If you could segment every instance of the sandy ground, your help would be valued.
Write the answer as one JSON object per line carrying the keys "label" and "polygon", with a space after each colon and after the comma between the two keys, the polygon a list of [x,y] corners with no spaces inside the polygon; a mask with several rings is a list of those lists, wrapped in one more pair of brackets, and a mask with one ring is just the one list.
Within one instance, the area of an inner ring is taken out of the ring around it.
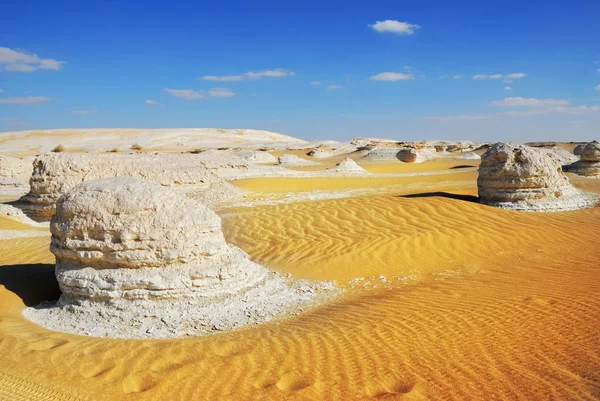
{"label": "sandy ground", "polygon": [[[236,207],[220,211],[227,240],[243,248],[255,261],[294,277],[334,281],[348,289],[344,297],[291,319],[212,336],[171,340],[109,340],[51,332],[23,319],[22,308],[59,296],[46,234],[40,229],[0,217],[0,230],[25,231],[29,234],[0,242],[0,400],[69,400],[373,400],[600,400],[600,293],[599,208],[552,214],[508,211],[476,204],[476,172],[470,168],[451,168],[476,162],[456,160],[418,164],[384,163],[362,166],[378,173],[436,172],[435,174],[374,178],[258,178],[233,182],[263,200],[288,198],[284,203]],[[579,188],[600,193],[600,181],[570,177]],[[325,196],[315,201],[295,201],[294,195],[318,190]],[[327,194],[352,191],[347,198],[331,199]]]}

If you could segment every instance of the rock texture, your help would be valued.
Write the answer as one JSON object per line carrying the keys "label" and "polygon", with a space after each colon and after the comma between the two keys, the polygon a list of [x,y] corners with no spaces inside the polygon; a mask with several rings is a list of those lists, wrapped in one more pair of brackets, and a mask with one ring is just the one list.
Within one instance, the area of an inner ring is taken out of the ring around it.
{"label": "rock texture", "polygon": [[468,153],[464,153],[458,157],[458,159],[467,160],[480,160],[481,158],[480,156],[473,152],[466,152]]}
{"label": "rock texture", "polygon": [[343,174],[349,175],[360,174],[364,174],[368,172],[358,165],[355,161],[348,157],[335,165],[337,166],[325,170],[326,173]]}
{"label": "rock texture", "polygon": [[388,161],[397,160],[397,156],[399,149],[397,148],[375,148],[362,157],[363,158],[376,161]]}
{"label": "rock texture", "polygon": [[251,163],[270,164],[278,162],[277,158],[269,153],[265,151],[243,151],[239,153],[241,157]]}
{"label": "rock texture", "polygon": [[307,155],[312,157],[319,158],[327,158],[331,157],[335,155],[334,149],[328,146],[324,145],[321,145],[317,147],[308,152]]}
{"label": "rock texture", "polygon": [[299,166],[318,165],[318,163],[316,162],[304,159],[292,154],[284,154],[280,156],[278,160],[280,165],[285,166]]}
{"label": "rock texture", "polygon": [[479,199],[481,203],[510,209],[540,211],[551,211],[572,210],[587,207],[593,204],[595,199],[573,187],[563,173],[561,167],[557,162],[538,150],[521,144],[513,143],[495,143],[482,157],[479,169],[478,184]]}
{"label": "rock texture", "polygon": [[61,195],[83,181],[107,177],[126,176],[138,177],[164,186],[173,187],[204,201],[212,207],[218,207],[223,204],[238,201],[243,195],[241,191],[209,171],[199,160],[197,156],[192,154],[162,154],[158,155],[138,154],[95,154],[53,153],[40,156],[33,162],[33,173],[30,179],[30,192],[21,199],[28,204],[28,210],[42,216],[51,216],[54,212],[56,202]]}
{"label": "rock texture", "polygon": [[412,148],[403,148],[398,151],[396,157],[401,161],[407,163],[420,163],[426,160],[416,149]]}
{"label": "rock texture", "polygon": [[575,147],[573,151],[574,155],[579,156],[580,156],[583,154],[583,150],[587,144],[580,144]]}
{"label": "rock texture", "polygon": [[565,166],[577,161],[578,157],[566,150],[558,146],[554,146],[550,147],[539,147],[535,149],[541,152],[550,158],[558,164],[562,166]]}
{"label": "rock texture", "polygon": [[[309,295],[298,296],[298,287],[255,263],[240,249],[225,242],[221,229],[221,219],[208,207],[167,188],[131,177],[117,177],[86,181],[76,186],[60,198],[50,225],[52,236],[50,250],[56,257],[56,275],[62,294],[57,307],[29,311],[29,318],[49,324],[57,318],[64,324],[90,330],[98,324],[102,335],[109,335],[112,330],[136,330],[128,320],[138,321],[141,314],[148,313],[156,318],[143,320],[154,332],[162,327],[161,317],[172,322],[171,329],[180,334],[201,322],[207,324],[218,322],[226,328],[236,327],[248,321],[248,307],[273,315],[285,303],[295,305],[308,299]],[[232,307],[229,319],[222,314]],[[259,299],[247,300],[248,292]],[[224,309],[215,308],[222,301]],[[247,317],[240,321],[240,313]]]}
{"label": "rock texture", "polygon": [[597,141],[592,141],[583,148],[580,160],[572,164],[568,167],[568,171],[571,171],[579,175],[590,177],[600,177],[600,143]]}

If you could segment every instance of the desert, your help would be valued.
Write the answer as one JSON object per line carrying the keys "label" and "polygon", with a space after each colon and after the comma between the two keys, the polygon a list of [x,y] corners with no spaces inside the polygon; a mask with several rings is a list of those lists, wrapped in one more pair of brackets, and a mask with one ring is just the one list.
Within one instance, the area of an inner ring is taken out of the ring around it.
{"label": "desert", "polygon": [[[35,154],[16,139],[6,140],[3,173],[17,185],[3,187],[0,223],[0,307],[1,399],[74,399],[381,399],[593,399],[597,393],[599,290],[597,277],[600,180],[571,172],[548,146],[538,147],[515,143],[476,143],[451,151],[435,151],[435,145],[360,139],[328,146],[328,157],[307,142],[267,133],[245,148],[237,140],[223,139],[210,150],[196,152],[196,143],[175,153],[165,139],[162,149],[113,152],[86,150]],[[216,204],[205,199],[222,199],[223,188],[238,195]],[[46,194],[41,212],[31,198]],[[557,146],[572,154],[576,144],[562,143]]]}

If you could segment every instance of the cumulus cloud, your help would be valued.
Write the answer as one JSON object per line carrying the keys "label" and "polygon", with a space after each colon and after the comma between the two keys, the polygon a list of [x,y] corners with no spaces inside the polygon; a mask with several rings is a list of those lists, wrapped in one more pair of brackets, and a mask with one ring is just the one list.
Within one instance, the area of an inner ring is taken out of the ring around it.
{"label": "cumulus cloud", "polygon": [[173,96],[187,100],[191,100],[206,99],[206,96],[199,92],[194,90],[188,89],[173,89],[167,88],[164,90]]}
{"label": "cumulus cloud", "polygon": [[544,107],[561,106],[565,106],[569,105],[569,101],[566,100],[554,99],[551,98],[547,99],[529,98],[517,97],[510,97],[500,100],[493,101],[489,104],[493,106],[508,107]]}
{"label": "cumulus cloud", "polygon": [[415,79],[414,75],[409,73],[387,72],[383,72],[370,77],[369,80],[380,81],[392,81],[413,80]]}
{"label": "cumulus cloud", "polygon": [[341,85],[330,85],[325,89],[330,90],[334,90],[341,89],[344,87]]}
{"label": "cumulus cloud", "polygon": [[41,58],[35,54],[9,48],[5,47],[0,47],[0,67],[9,72],[31,72],[39,70],[60,70],[65,62],[47,58]]}
{"label": "cumulus cloud", "polygon": [[27,97],[16,97],[0,98],[0,104],[36,104],[52,100],[51,98],[42,96],[29,96]]}
{"label": "cumulus cloud", "polygon": [[96,109],[90,109],[88,110],[76,110],[72,112],[72,114],[79,115],[87,115],[96,113],[99,111]]}
{"label": "cumulus cloud", "polygon": [[224,88],[213,88],[208,91],[208,94],[213,97],[231,97],[235,95],[236,94],[232,91],[228,89]]}
{"label": "cumulus cloud", "polygon": [[406,22],[402,22],[395,20],[387,20],[383,21],[378,21],[374,24],[368,25],[369,27],[378,32],[383,33],[392,33],[400,35],[412,35],[420,26],[416,24],[411,24]]}

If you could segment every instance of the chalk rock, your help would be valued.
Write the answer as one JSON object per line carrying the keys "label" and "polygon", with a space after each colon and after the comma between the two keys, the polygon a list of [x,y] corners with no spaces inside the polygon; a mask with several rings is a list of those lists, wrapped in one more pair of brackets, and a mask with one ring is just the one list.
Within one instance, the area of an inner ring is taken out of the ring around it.
{"label": "chalk rock", "polygon": [[345,174],[349,175],[360,174],[364,174],[368,172],[358,165],[355,161],[348,157],[335,165],[337,166],[325,170],[326,173]]}
{"label": "chalk rock", "polygon": [[28,181],[31,174],[33,158],[26,158],[22,159],[8,156],[0,156],[0,195],[5,195],[18,197],[26,193],[28,188]]}
{"label": "chalk rock", "polygon": [[462,155],[458,157],[458,159],[467,160],[480,160],[481,158],[480,156],[473,152],[466,152],[468,153],[463,153]]}
{"label": "chalk rock", "polygon": [[594,199],[589,195],[578,190],[571,185],[557,162],[538,150],[518,143],[495,143],[482,157],[479,169],[478,184],[479,199],[481,203],[510,209],[540,211],[553,211],[570,210],[588,207],[594,203]]}
{"label": "chalk rock", "polygon": [[42,155],[36,158],[33,164],[33,173],[29,182],[31,191],[21,199],[28,204],[28,209],[35,214],[42,216],[51,216],[54,212],[56,202],[61,195],[83,181],[107,177],[126,176],[136,177],[179,190],[203,201],[213,207],[218,207],[223,204],[239,200],[243,195],[241,191],[217,176],[206,168],[195,154],[96,154],[52,153]]}
{"label": "chalk rock", "polygon": [[407,163],[420,163],[426,160],[420,153],[420,152],[413,148],[403,148],[398,151],[396,157],[401,161]]}
{"label": "chalk rock", "polygon": [[579,175],[590,177],[600,177],[600,143],[597,141],[593,141],[585,145],[583,149],[580,160],[572,164],[568,167],[568,171],[571,171]]}
{"label": "chalk rock", "polygon": [[265,151],[243,151],[239,153],[241,157],[251,163],[257,163],[264,164],[277,163],[277,158],[269,153]]}
{"label": "chalk rock", "polygon": [[334,156],[335,154],[334,150],[330,147],[325,145],[319,145],[319,146],[313,149],[307,153],[307,155],[312,157],[319,158],[328,158]]}
{"label": "chalk rock", "polygon": [[375,148],[363,156],[363,158],[372,160],[377,161],[388,161],[397,160],[397,155],[400,149],[396,148]]}
{"label": "chalk rock", "polygon": [[50,249],[56,257],[56,275],[64,297],[74,299],[104,300],[109,299],[153,299],[187,297],[211,297],[235,292],[266,279],[266,270],[249,260],[240,249],[227,244],[222,235],[220,218],[206,206],[159,185],[129,177],[117,177],[82,182],[59,199],[50,227],[52,238]]}
{"label": "chalk rock", "polygon": [[579,158],[572,153],[558,146],[553,146],[551,147],[542,147],[534,148],[546,155],[558,164],[562,166],[565,166],[577,161]]}
{"label": "chalk rock", "polygon": [[318,163],[313,161],[304,159],[292,154],[284,154],[280,156],[278,160],[280,165],[289,166],[299,166],[318,165]]}

